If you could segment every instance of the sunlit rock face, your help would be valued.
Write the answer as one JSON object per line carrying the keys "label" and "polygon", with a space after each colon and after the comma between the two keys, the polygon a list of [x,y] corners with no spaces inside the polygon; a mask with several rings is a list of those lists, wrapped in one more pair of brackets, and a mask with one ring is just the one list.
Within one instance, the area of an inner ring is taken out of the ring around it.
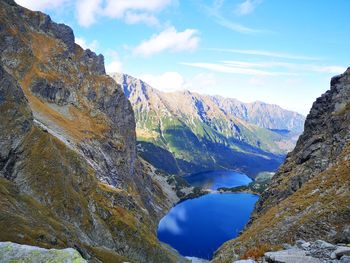
{"label": "sunlit rock face", "polygon": [[135,124],[132,107],[120,87],[114,80],[105,74],[103,56],[82,48],[74,43],[74,34],[68,26],[54,23],[47,15],[20,7],[12,0],[0,0],[0,9],[0,160],[0,241],[9,241],[49,248],[75,247],[86,260],[110,262],[114,261],[155,262],[177,262],[177,257],[163,248],[156,238],[157,221],[179,198],[167,180],[167,176],[138,158],[136,153]]}
{"label": "sunlit rock face", "polygon": [[125,74],[112,74],[112,76],[121,86],[132,105],[135,113],[138,148],[140,154],[158,168],[170,173],[183,174],[219,169],[232,169],[242,171],[253,177],[260,171],[274,171],[283,162],[285,154],[293,148],[299,135],[302,131],[305,118],[299,114],[285,110],[275,105],[271,105],[260,102],[250,103],[242,103],[237,100],[214,96],[204,95],[188,91],[164,92],[155,89],[143,81]]}

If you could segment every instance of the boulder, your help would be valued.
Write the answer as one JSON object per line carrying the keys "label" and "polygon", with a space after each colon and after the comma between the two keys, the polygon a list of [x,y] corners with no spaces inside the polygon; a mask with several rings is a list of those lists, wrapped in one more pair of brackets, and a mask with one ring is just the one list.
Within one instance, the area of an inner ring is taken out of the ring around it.
{"label": "boulder", "polygon": [[350,263],[350,256],[342,256],[340,260],[341,263]]}
{"label": "boulder", "polygon": [[264,262],[273,263],[301,263],[299,262],[308,263],[320,263],[322,262],[318,259],[308,256],[307,256],[305,251],[300,249],[288,249],[288,250],[273,252],[269,252],[265,253],[264,258]]}
{"label": "boulder", "polygon": [[340,246],[341,247],[337,247],[337,249],[331,254],[331,258],[334,259],[339,259],[343,256],[350,256],[350,247]]}
{"label": "boulder", "polygon": [[81,257],[81,255],[76,250],[72,248],[60,249],[46,249],[38,247],[18,244],[10,242],[0,242],[0,262],[37,263],[53,262],[68,263],[86,263],[87,261]]}

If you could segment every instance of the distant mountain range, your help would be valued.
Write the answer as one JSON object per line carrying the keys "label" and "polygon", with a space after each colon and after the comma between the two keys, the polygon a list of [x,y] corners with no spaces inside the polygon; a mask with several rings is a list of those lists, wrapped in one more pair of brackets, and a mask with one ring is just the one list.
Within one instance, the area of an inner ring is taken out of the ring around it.
{"label": "distant mountain range", "polygon": [[163,92],[153,88],[141,80],[128,75],[115,73],[111,75],[121,86],[132,105],[135,113],[138,148],[139,154],[156,167],[172,174],[183,174],[216,169],[232,169],[241,171],[253,176],[261,171],[274,171],[282,162],[286,153],[293,149],[299,135],[302,131],[305,118],[300,114],[283,109],[276,105],[267,104],[262,102],[244,103],[234,99],[199,94],[188,91]]}

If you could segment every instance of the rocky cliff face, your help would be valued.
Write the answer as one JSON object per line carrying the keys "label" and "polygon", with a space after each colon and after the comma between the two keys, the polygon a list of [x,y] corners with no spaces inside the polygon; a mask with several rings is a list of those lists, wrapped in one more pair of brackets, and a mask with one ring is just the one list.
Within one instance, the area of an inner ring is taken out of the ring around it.
{"label": "rocky cliff face", "polygon": [[52,22],[49,16],[20,7],[11,0],[0,0],[0,7],[0,189],[0,240],[51,248],[75,247],[85,258],[94,262],[116,262],[125,261],[148,262],[177,262],[176,256],[164,249],[156,237],[157,220],[178,198],[162,173],[157,173],[151,166],[136,157],[135,122],[132,108],[120,87],[105,72],[102,54],[98,56],[89,50],[84,50],[74,43],[74,35],[70,27]]}
{"label": "rocky cliff face", "polygon": [[332,242],[350,243],[350,237],[350,198],[350,112],[350,67],[344,74],[334,77],[331,81],[331,89],[316,100],[306,120],[304,133],[300,137],[294,150],[288,155],[286,160],[274,177],[270,186],[262,195],[257,204],[250,223],[241,236],[234,240],[227,243],[218,251],[215,259],[219,262],[231,259],[238,255],[247,255],[285,243],[291,243],[300,238],[308,240],[323,239]]}
{"label": "rocky cliff face", "polygon": [[[216,96],[210,96],[184,91],[167,93],[156,90],[143,81],[124,74],[114,74],[113,76],[123,88],[124,92],[129,99],[135,111],[136,123],[140,154],[157,167],[171,173],[185,173],[198,172],[202,170],[225,169],[234,169],[243,171],[252,176],[261,171],[274,171],[282,161],[284,153],[294,147],[296,139],[301,131],[304,117],[298,114],[281,109],[277,106],[260,103],[245,104],[233,99],[227,99]],[[283,118],[287,122],[282,122]]]}

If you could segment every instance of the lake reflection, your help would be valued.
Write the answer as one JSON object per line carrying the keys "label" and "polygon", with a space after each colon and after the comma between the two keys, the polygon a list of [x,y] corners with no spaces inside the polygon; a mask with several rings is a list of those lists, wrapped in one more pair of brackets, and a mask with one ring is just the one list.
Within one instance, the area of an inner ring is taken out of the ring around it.
{"label": "lake reflection", "polygon": [[216,190],[221,187],[234,187],[243,185],[247,185],[252,181],[249,177],[244,174],[236,172],[230,171],[213,171],[211,172],[207,172],[186,176],[184,178],[190,185],[200,187],[207,189]]}
{"label": "lake reflection", "polygon": [[158,238],[162,241],[170,245],[179,251],[182,255],[198,257],[207,259],[211,259],[213,254],[224,242],[237,236],[240,231],[242,230],[248,219],[258,198],[257,196],[250,194],[219,194],[209,194],[198,198],[185,201],[172,208],[170,211],[160,222],[158,230]]}
{"label": "lake reflection", "polygon": [[[179,251],[181,255],[207,259],[211,259],[215,251],[225,242],[237,236],[239,232],[243,229],[248,220],[256,202],[259,196],[245,193],[235,193],[225,194],[213,193],[201,197],[185,201],[172,208],[166,216],[160,221],[158,229],[158,238]],[[189,175],[184,178],[192,185],[214,190],[221,187],[233,187],[249,184],[252,180],[245,175],[237,172],[219,171]]]}

